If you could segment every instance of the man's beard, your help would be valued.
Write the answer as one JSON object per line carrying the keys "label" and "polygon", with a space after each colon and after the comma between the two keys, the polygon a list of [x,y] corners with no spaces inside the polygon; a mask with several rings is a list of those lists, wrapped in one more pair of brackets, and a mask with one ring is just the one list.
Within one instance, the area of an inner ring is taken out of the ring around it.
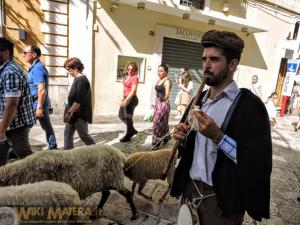
{"label": "man's beard", "polygon": [[204,76],[207,75],[205,81],[205,83],[209,86],[217,86],[221,84],[227,78],[229,70],[229,68],[227,65],[226,68],[225,68],[217,74],[213,74],[215,73],[208,71],[210,70],[205,70],[204,72]]}

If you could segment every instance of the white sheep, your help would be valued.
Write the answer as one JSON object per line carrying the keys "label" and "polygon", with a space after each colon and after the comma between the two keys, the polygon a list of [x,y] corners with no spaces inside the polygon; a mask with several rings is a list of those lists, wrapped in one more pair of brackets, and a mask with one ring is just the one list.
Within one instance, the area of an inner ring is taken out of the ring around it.
{"label": "white sheep", "polygon": [[109,190],[115,190],[125,197],[131,208],[132,212],[132,220],[137,218],[136,214],[137,212],[132,197],[131,192],[126,189],[124,179],[125,178],[123,169],[125,164],[125,155],[117,149],[111,146],[102,144],[98,144],[96,145],[84,146],[76,149],[65,151],[55,150],[57,151],[43,151],[37,152],[21,160],[10,163],[0,167],[0,186],[18,185],[22,184],[31,183],[48,180],[52,180],[69,184],[73,188],[77,191],[81,199],[83,199],[97,192],[102,191],[102,198],[96,209],[102,209],[102,208],[110,194]]}
{"label": "white sheep", "polygon": [[[7,219],[8,220],[13,220],[26,223],[30,222],[35,223],[38,221],[44,221],[49,224],[48,222],[54,218],[47,218],[52,211],[57,211],[57,208],[61,209],[64,207],[80,207],[80,199],[78,193],[68,184],[51,181],[44,181],[35,183],[16,186],[0,187],[0,224],[15,224],[13,223],[8,223]],[[67,215],[63,216],[65,221],[70,217]]]}
{"label": "white sheep", "polygon": [[[143,189],[147,181],[151,179],[160,179],[164,169],[171,155],[171,149],[162,149],[155,151],[137,152],[129,155],[126,160],[124,171],[125,175],[133,181],[132,190],[132,196],[134,193],[135,187],[138,182],[139,185],[138,190],[138,194],[139,194],[147,198],[152,198],[152,196],[148,196],[142,193],[142,188]],[[169,184],[168,188],[160,199],[161,202],[169,192],[171,186],[174,169],[171,167],[167,175],[167,180]]]}

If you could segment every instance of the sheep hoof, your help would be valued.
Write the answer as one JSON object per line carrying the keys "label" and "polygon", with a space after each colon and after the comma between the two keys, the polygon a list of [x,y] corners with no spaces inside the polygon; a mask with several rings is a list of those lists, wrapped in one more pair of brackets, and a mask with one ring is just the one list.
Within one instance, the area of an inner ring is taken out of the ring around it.
{"label": "sheep hoof", "polygon": [[91,215],[90,218],[92,220],[96,220],[97,218],[97,216],[95,215]]}
{"label": "sheep hoof", "polygon": [[101,218],[103,210],[101,209],[96,209],[94,213],[93,211],[93,213],[90,217],[91,220],[95,220]]}
{"label": "sheep hoof", "polygon": [[136,220],[138,217],[136,213],[132,215],[131,220]]}

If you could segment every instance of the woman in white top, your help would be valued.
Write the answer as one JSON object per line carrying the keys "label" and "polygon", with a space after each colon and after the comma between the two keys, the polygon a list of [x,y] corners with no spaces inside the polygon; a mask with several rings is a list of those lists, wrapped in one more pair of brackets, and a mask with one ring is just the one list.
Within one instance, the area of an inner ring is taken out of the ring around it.
{"label": "woman in white top", "polygon": [[271,123],[271,124],[275,129],[277,126],[277,120],[276,122],[277,111],[276,107],[278,103],[278,96],[276,92],[275,93],[274,91],[268,99],[267,104],[266,102],[266,107]]}

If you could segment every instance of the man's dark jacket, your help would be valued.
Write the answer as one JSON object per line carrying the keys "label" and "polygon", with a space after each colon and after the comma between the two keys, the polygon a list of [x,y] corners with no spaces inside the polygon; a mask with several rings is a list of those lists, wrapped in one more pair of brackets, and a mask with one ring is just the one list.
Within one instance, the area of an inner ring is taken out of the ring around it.
{"label": "man's dark jacket", "polygon": [[[272,167],[272,146],[269,117],[262,101],[256,96],[246,89],[241,89],[242,93],[234,111],[229,121],[225,134],[237,142],[237,165],[219,149],[217,155],[216,163],[212,175],[213,186],[216,193],[218,205],[224,213],[244,212],[246,210],[251,217],[259,221],[263,218],[269,218],[270,196],[270,179]],[[181,159],[175,173],[174,179],[171,191],[171,196],[177,196],[181,195],[189,177],[189,171],[192,165],[196,132],[192,131],[189,135],[185,144],[179,147],[179,153]],[[203,92],[197,105],[199,105],[205,93]]]}

